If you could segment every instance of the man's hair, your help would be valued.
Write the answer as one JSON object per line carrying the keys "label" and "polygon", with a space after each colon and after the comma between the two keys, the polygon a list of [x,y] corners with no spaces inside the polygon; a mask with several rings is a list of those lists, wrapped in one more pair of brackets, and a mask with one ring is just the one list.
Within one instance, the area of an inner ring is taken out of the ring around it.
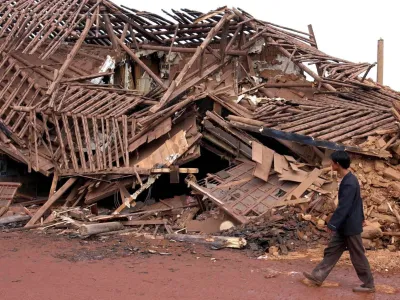
{"label": "man's hair", "polygon": [[347,152],[343,151],[336,151],[332,153],[331,156],[332,161],[340,165],[342,168],[347,169],[350,167],[351,160]]}

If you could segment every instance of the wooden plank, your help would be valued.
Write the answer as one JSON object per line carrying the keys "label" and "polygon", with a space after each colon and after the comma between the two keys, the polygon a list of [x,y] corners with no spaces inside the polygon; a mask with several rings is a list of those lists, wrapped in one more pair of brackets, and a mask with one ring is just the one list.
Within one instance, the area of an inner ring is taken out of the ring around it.
{"label": "wooden plank", "polygon": [[0,205],[0,216],[7,212],[8,209],[12,202],[17,190],[21,185],[20,183],[10,182],[0,182],[0,199],[5,202],[1,204]]}
{"label": "wooden plank", "polygon": [[70,178],[56,193],[51,196],[48,200],[35,214],[32,218],[26,225],[26,226],[30,226],[35,224],[43,215],[60,197],[74,184],[77,179],[78,178]]}
{"label": "wooden plank", "polygon": [[57,186],[59,178],[58,173],[56,172],[54,172],[53,176],[52,185],[51,185],[48,198],[50,198],[56,191]]}
{"label": "wooden plank", "polygon": [[252,144],[252,160],[256,162],[261,164],[263,160],[263,145],[254,141]]}
{"label": "wooden plank", "polygon": [[308,176],[295,190],[290,193],[286,199],[290,200],[300,198],[303,194],[318,178],[321,175],[322,171],[322,170],[315,168]]}
{"label": "wooden plank", "polygon": [[86,143],[86,148],[89,159],[89,166],[91,171],[94,171],[95,169],[93,155],[90,137],[90,134],[88,126],[87,118],[83,116],[81,116],[81,120],[83,125],[84,135],[84,136]]}
{"label": "wooden plank", "polygon": [[109,118],[105,119],[106,123],[106,129],[107,147],[109,168],[112,169],[112,153],[111,140],[110,129]]}
{"label": "wooden plank", "polygon": [[125,167],[129,167],[129,159],[128,142],[128,125],[127,116],[125,115],[122,116],[123,132],[123,136],[125,155]]}
{"label": "wooden plank", "polygon": [[47,140],[48,146],[52,159],[54,159],[54,154],[52,145],[49,132],[47,125],[47,117],[46,115],[42,113],[41,116],[42,116],[43,124]]}
{"label": "wooden plank", "polygon": [[80,186],[78,184],[74,186],[71,191],[67,197],[65,202],[63,206],[65,208],[69,206],[75,199],[79,191]]}
{"label": "wooden plank", "polygon": [[293,205],[305,203],[309,202],[312,199],[308,198],[298,198],[300,199],[290,200],[282,200],[272,203],[274,204],[270,207],[276,207],[289,205]]}
{"label": "wooden plank", "polygon": [[120,205],[113,213],[114,214],[118,214],[123,211],[126,207],[130,206],[130,202],[131,203],[136,200],[137,196],[142,192],[148,188],[154,183],[156,179],[158,179],[160,175],[153,175],[149,177],[148,178],[147,182],[140,187],[134,194],[130,195],[130,198]]}
{"label": "wooden plank", "polygon": [[[119,167],[120,167],[119,160],[118,145],[117,132],[115,124],[115,120],[113,117],[111,120],[113,128],[113,135],[112,133],[114,143],[115,149],[114,148],[115,156],[116,166]],[[111,146],[110,149],[111,151]]]}
{"label": "wooden plank", "polygon": [[180,72],[176,79],[172,82],[167,91],[163,96],[158,105],[151,107],[150,111],[154,113],[161,109],[168,101],[173,92],[181,83],[194,63],[198,58],[204,51],[208,45],[223,26],[225,23],[230,21],[234,16],[234,14],[228,15],[230,14],[225,14],[218,22],[209,32],[207,36],[203,41],[201,45],[196,49],[196,51]]}
{"label": "wooden plank", "polygon": [[19,222],[28,220],[32,217],[25,215],[14,215],[10,216],[2,217],[0,219],[0,225],[3,225],[15,222]]}
{"label": "wooden plank", "polygon": [[228,206],[223,202],[214,196],[205,189],[194,182],[189,180],[185,180],[189,187],[190,187],[197,192],[198,192],[209,198],[209,199],[225,212],[237,221],[242,224],[248,223],[248,219],[245,217],[237,214]]}
{"label": "wooden plank", "polygon": [[61,149],[62,156],[64,161],[64,168],[68,169],[69,167],[66,151],[64,143],[59,125],[58,118],[54,113],[53,116],[54,122],[56,129],[57,135]]}
{"label": "wooden plank", "polygon": [[102,157],[99,145],[98,132],[98,127],[97,118],[93,117],[92,116],[92,121],[93,133],[95,144],[96,154],[95,152],[97,166],[96,169],[103,169],[102,158]]}
{"label": "wooden plank", "polygon": [[148,73],[151,78],[165,90],[167,89],[167,87],[163,82],[145,63],[141,61],[139,57],[130,49],[119,39],[117,39],[117,41],[119,44],[128,55],[146,72]]}
{"label": "wooden plank", "polygon": [[[102,139],[102,150],[103,164],[103,168],[106,169],[107,167],[106,147],[106,140],[105,129],[104,118],[101,118],[101,126],[102,136],[101,141]],[[100,153],[99,154],[100,156]]]}
{"label": "wooden plank", "polygon": [[253,175],[265,181],[269,181],[268,180],[272,165],[274,156],[274,151],[256,142],[253,142],[252,145],[252,159],[257,162]]}
{"label": "wooden plank", "polygon": [[70,153],[74,170],[77,171],[78,171],[79,168],[77,159],[73,142],[69,124],[67,116],[64,114],[62,114],[63,127],[65,132],[66,132],[67,137],[67,141],[70,149]]}
{"label": "wooden plank", "polygon": [[87,169],[86,165],[86,161],[85,156],[83,150],[83,146],[80,131],[77,117],[78,116],[74,115],[72,116],[74,125],[75,135],[77,141],[79,154],[80,156],[80,161],[84,171],[88,170]]}
{"label": "wooden plank", "polygon": [[129,200],[131,196],[129,192],[127,191],[126,187],[122,184],[117,183],[117,184],[119,188],[121,199],[123,204],[124,202],[125,204],[126,199],[128,199]]}
{"label": "wooden plank", "polygon": [[[75,56],[78,52],[94,22],[97,14],[93,14],[91,18],[88,17],[86,18],[85,27],[80,36],[78,40],[75,44],[71,51],[69,53],[66,60],[64,62],[60,69],[58,70],[57,75],[55,79],[50,85],[46,93],[48,95],[52,95],[65,73],[69,67]],[[49,107],[53,107],[54,103],[54,99],[52,96],[51,100],[52,99],[50,103],[49,102]]]}
{"label": "wooden plank", "polygon": [[283,174],[284,170],[289,170],[289,166],[287,161],[285,157],[284,156],[279,154],[275,152],[274,155],[274,169],[277,173],[282,174]]}
{"label": "wooden plank", "polygon": [[167,220],[163,219],[161,220],[136,220],[122,221],[121,223],[125,226],[131,226],[148,225],[163,225],[167,223]]}
{"label": "wooden plank", "polygon": [[[118,44],[116,35],[115,35],[113,30],[113,26],[110,20],[108,13],[104,8],[102,11],[102,14],[104,21],[105,28],[109,38],[112,44],[112,48],[115,50],[118,50],[119,48],[119,44]],[[124,39],[120,39],[123,41],[124,41]]]}
{"label": "wooden plank", "polygon": [[[125,167],[127,163],[129,163],[126,159],[126,155],[124,147],[124,144],[121,135],[121,131],[118,122],[118,120],[114,118],[113,121],[114,122],[116,131],[119,144],[120,145],[121,155],[123,159],[125,165]],[[118,157],[119,159],[119,156]]]}
{"label": "wooden plank", "polygon": [[39,171],[39,163],[38,152],[37,135],[37,126],[36,117],[36,113],[32,113],[33,119],[33,127],[34,139],[35,155],[35,159],[36,171]]}

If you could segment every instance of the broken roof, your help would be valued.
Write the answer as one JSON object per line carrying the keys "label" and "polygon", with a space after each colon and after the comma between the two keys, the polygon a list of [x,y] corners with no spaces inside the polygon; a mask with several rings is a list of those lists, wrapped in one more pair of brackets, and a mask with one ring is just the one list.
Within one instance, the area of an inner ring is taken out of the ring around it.
{"label": "broken roof", "polygon": [[[215,109],[230,120],[230,126],[276,138],[331,149],[343,149],[385,157],[389,156],[386,145],[380,149],[365,144],[366,137],[376,134],[377,129],[396,134],[397,128],[391,111],[393,102],[400,100],[398,93],[365,79],[374,64],[352,62],[329,55],[319,50],[311,25],[307,33],[256,19],[241,9],[223,7],[206,14],[188,9],[165,11],[163,16],[119,6],[107,0],[27,1],[3,1],[0,7],[1,66],[0,71],[0,119],[3,151],[46,175],[54,171],[81,174],[101,172],[107,169],[129,168],[130,157],[137,148],[150,142],[148,135],[171,118],[175,120],[194,102],[207,98],[214,102]],[[313,80],[307,81],[306,74]]]}

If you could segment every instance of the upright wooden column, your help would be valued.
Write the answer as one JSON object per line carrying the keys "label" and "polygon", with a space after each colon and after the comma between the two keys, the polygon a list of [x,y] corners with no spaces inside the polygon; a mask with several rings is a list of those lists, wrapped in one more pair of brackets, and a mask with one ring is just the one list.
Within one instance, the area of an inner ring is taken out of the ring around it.
{"label": "upright wooden column", "polygon": [[378,40],[377,55],[377,83],[382,84],[383,84],[383,79],[384,61],[384,41],[382,38]]}

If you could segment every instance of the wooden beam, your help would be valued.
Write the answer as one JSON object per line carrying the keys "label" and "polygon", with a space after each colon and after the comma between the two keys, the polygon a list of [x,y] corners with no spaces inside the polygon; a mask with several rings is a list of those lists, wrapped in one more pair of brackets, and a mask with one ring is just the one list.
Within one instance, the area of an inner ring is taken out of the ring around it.
{"label": "wooden beam", "polygon": [[186,75],[196,60],[197,60],[207,47],[211,41],[223,26],[225,22],[229,22],[234,16],[234,14],[225,14],[223,18],[216,24],[214,28],[211,29],[207,36],[199,47],[197,47],[196,51],[189,61],[185,65],[177,77],[170,85],[168,89],[165,93],[161,99],[159,104],[152,107],[150,110],[152,113],[156,113],[158,111],[167,103],[171,96],[174,90],[179,86]]}
{"label": "wooden beam", "polygon": [[[185,47],[170,47],[157,45],[149,44],[143,44],[139,45],[140,49],[151,50],[163,51],[167,51],[171,50],[171,52],[188,53],[196,53],[197,49],[198,48],[191,47],[193,48]],[[226,54],[228,55],[237,56],[245,56],[247,55],[247,51],[237,50],[226,50]],[[211,53],[211,52],[207,47],[204,51],[204,53]]]}
{"label": "wooden beam", "polygon": [[248,222],[247,218],[237,214],[227,205],[223,202],[218,199],[203,188],[196,183],[193,182],[189,180],[185,180],[189,187],[190,187],[197,192],[201,193],[202,194],[207,197],[220,208],[226,213],[232,217],[237,221],[242,224],[244,224]]}
{"label": "wooden beam", "polygon": [[165,44],[164,40],[153,34],[145,29],[140,25],[136,24],[134,21],[123,14],[118,10],[111,5],[111,3],[107,3],[105,0],[103,3],[111,12],[113,14],[119,19],[127,23],[138,32],[142,34],[147,38],[151,40],[156,41],[162,44]]}
{"label": "wooden beam", "polygon": [[[78,40],[70,52],[67,56],[67,57],[60,69],[58,70],[57,75],[55,79],[50,85],[46,93],[46,95],[52,95],[56,88],[59,83],[75,57],[83,43],[95,20],[96,18],[96,14],[92,14],[92,17],[86,19],[85,27]],[[52,96],[52,99],[49,104],[49,107],[53,107],[54,104],[54,100]]]}
{"label": "wooden beam", "polygon": [[57,172],[54,172],[53,177],[52,183],[49,194],[48,198],[52,198],[51,197],[56,191],[56,189],[59,177]]}
{"label": "wooden beam", "polygon": [[289,200],[293,200],[292,198],[296,199],[300,198],[305,191],[316,181],[321,174],[322,172],[322,170],[315,168],[301,184],[297,187],[288,195],[286,199]]}
{"label": "wooden beam", "polygon": [[118,50],[119,48],[119,44],[117,41],[118,38],[116,36],[113,30],[112,24],[111,22],[108,14],[104,8],[105,7],[101,7],[101,11],[103,16],[105,28],[109,38],[112,44],[112,48],[115,50]]}
{"label": "wooden beam", "polygon": [[35,214],[32,218],[26,225],[26,226],[30,226],[35,224],[43,215],[60,197],[74,184],[77,179],[76,177],[68,179],[68,180],[56,193],[51,196],[48,200]]}
{"label": "wooden beam", "polygon": [[92,79],[100,77],[109,76],[114,74],[113,70],[112,72],[107,72],[99,73],[83,76],[70,78],[62,80],[61,83],[66,83],[75,81],[79,81]]}
{"label": "wooden beam", "polygon": [[130,226],[147,225],[163,225],[167,223],[167,220],[161,219],[163,220],[136,220],[122,221],[121,223],[125,226]]}
{"label": "wooden beam", "polygon": [[114,214],[119,214],[127,207],[131,205],[129,204],[136,200],[137,196],[142,192],[151,186],[160,175],[153,175],[148,178],[147,182],[140,187],[134,194],[130,195],[130,198],[126,199],[125,200],[113,213]]}
{"label": "wooden beam", "polygon": [[157,82],[164,90],[168,88],[167,87],[159,77],[155,74],[153,72],[146,64],[141,61],[139,57],[120,40],[118,38],[117,41],[123,49],[123,50],[127,52],[127,53],[136,63],[148,73],[151,78]]}

